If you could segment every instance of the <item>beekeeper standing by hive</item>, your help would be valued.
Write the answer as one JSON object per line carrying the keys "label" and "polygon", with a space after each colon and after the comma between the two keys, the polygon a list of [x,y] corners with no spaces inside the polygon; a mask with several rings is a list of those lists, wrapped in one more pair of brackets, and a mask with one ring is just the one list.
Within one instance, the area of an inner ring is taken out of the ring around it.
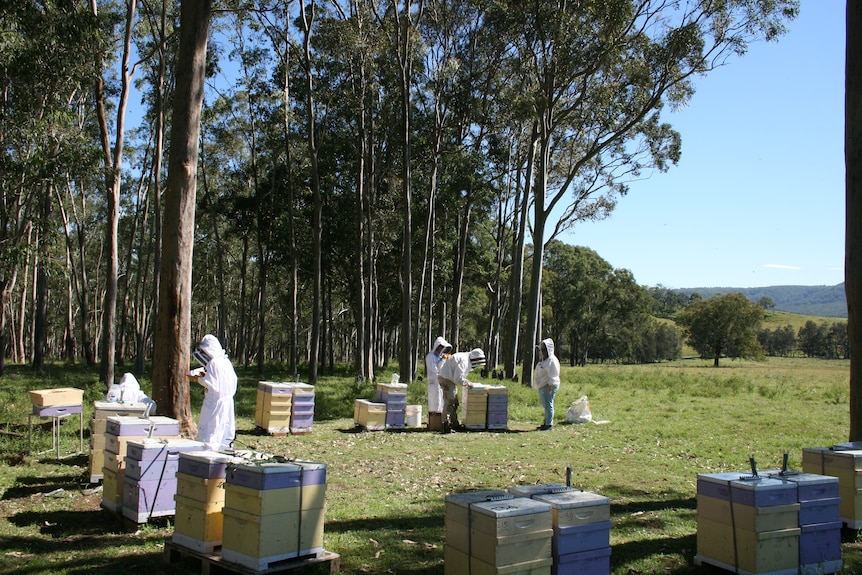
{"label": "beekeeper standing by hive", "polygon": [[428,400],[428,413],[442,413],[443,409],[443,396],[438,377],[439,370],[442,366],[445,360],[446,355],[451,352],[452,346],[446,341],[444,337],[440,336],[436,339],[431,349],[425,358]]}
{"label": "beekeeper standing by hive", "polygon": [[236,434],[236,427],[234,407],[234,396],[236,392],[238,379],[232,364],[217,338],[210,334],[206,334],[192,354],[203,367],[189,372],[189,377],[196,377],[198,382],[205,388],[205,396],[201,407],[197,441],[204,442],[208,449],[220,451],[230,450]]}
{"label": "beekeeper standing by hive", "polygon": [[472,383],[467,378],[468,373],[474,368],[484,366],[486,362],[484,352],[477,347],[469,352],[459,352],[451,355],[443,364],[438,373],[438,379],[443,395],[443,432],[447,433],[460,427],[457,415],[458,402],[457,395],[457,386],[472,387]]}
{"label": "beekeeper standing by hive", "polygon": [[537,364],[533,371],[532,384],[533,388],[537,389],[544,411],[543,424],[536,429],[543,430],[549,430],[553,428],[554,420],[554,398],[560,386],[560,363],[555,354],[555,348],[554,341],[550,338],[545,338],[540,344],[541,361]]}

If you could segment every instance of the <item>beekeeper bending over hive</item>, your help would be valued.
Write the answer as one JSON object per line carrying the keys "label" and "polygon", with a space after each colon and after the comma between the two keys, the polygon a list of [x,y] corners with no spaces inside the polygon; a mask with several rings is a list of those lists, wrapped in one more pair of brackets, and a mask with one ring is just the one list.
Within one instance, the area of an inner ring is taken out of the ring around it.
{"label": "beekeeper bending over hive", "polygon": [[208,449],[225,451],[230,450],[236,433],[234,406],[234,396],[236,392],[238,379],[232,364],[217,338],[207,333],[193,353],[194,357],[204,368],[189,371],[190,377],[197,377],[197,381],[205,388],[205,396],[201,407],[197,441],[204,442]]}
{"label": "beekeeper bending over hive", "polygon": [[451,355],[443,364],[438,373],[438,379],[443,395],[443,432],[447,433],[460,427],[457,415],[458,402],[457,397],[457,386],[472,387],[472,383],[467,379],[467,375],[473,368],[484,366],[486,362],[484,353],[481,349],[477,348],[469,352],[459,352]]}

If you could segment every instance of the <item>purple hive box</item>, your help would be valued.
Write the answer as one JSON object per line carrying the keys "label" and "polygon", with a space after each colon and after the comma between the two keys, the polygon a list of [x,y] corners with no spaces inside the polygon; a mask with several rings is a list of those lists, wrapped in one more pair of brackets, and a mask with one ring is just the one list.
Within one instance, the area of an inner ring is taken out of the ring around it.
{"label": "purple hive box", "polygon": [[175,503],[174,496],[176,495],[177,481],[175,477],[168,480],[158,481],[146,481],[140,482],[128,477],[124,477],[123,496],[123,515],[138,520],[142,518],[175,514]]}
{"label": "purple hive box", "polygon": [[175,419],[163,416],[152,416],[148,419],[134,416],[108,416],[106,424],[106,433],[118,436],[133,436],[154,437],[175,436],[179,435],[179,422]]}
{"label": "purple hive box", "polygon": [[226,475],[226,469],[229,464],[241,464],[245,462],[243,459],[226,454],[209,450],[202,450],[200,451],[186,452],[180,453],[179,458],[178,471],[192,476],[206,479],[217,478],[224,478]]}
{"label": "purple hive box", "polygon": [[303,485],[317,485],[326,483],[326,464],[309,462],[293,462],[281,463],[264,461],[258,464],[245,464],[232,467],[225,476],[227,484],[236,485],[258,490],[263,490],[299,487]]}
{"label": "purple hive box", "polygon": [[598,549],[566,555],[555,559],[551,569],[551,575],[608,575],[610,572],[610,563],[611,547]]}
{"label": "purple hive box", "polygon": [[800,565],[811,565],[840,560],[842,556],[841,547],[841,535],[842,521],[802,526],[799,542]]}
{"label": "purple hive box", "polygon": [[841,497],[807,501],[800,502],[799,519],[799,525],[803,526],[840,521],[840,509]]}
{"label": "purple hive box", "polygon": [[32,410],[32,414],[41,417],[55,417],[82,413],[83,408],[81,404],[76,405],[63,405],[41,406],[33,405]]}
{"label": "purple hive box", "polygon": [[178,458],[164,459],[159,459],[147,461],[140,461],[126,457],[124,461],[126,465],[125,472],[125,476],[139,481],[156,481],[170,479],[175,479],[178,468]]}
{"label": "purple hive box", "polygon": [[750,474],[746,474],[738,472],[723,472],[725,473],[701,474],[697,474],[697,494],[729,501],[731,497],[731,488],[730,483],[743,477],[750,477]]}
{"label": "purple hive box", "polygon": [[145,438],[140,440],[129,441],[127,447],[126,458],[141,461],[152,461],[158,459],[167,459],[171,458],[178,459],[179,452],[198,451],[205,449],[205,445],[201,442],[182,438],[160,439]]}
{"label": "purple hive box", "polygon": [[805,502],[840,497],[839,492],[839,481],[838,477],[808,473],[795,473],[777,476],[777,478],[793,483],[797,486],[797,498],[799,502]]}
{"label": "purple hive box", "polygon": [[553,526],[554,535],[552,539],[552,553],[555,561],[565,556],[586,551],[606,548],[610,547],[610,535],[611,521],[607,521],[562,527]]}
{"label": "purple hive box", "polygon": [[766,507],[798,503],[796,484],[777,479],[763,477],[749,480],[738,480],[731,482],[731,500],[739,504],[757,507]]}
{"label": "purple hive box", "polygon": [[395,411],[387,409],[385,424],[387,428],[404,428],[406,419],[405,418],[405,410]]}
{"label": "purple hive box", "polygon": [[313,414],[314,412],[314,403],[309,403],[301,404],[293,403],[292,406],[291,414],[293,417],[297,416]]}
{"label": "purple hive box", "polygon": [[291,419],[290,426],[291,430],[298,429],[307,429],[313,427],[313,414],[306,414],[304,415],[293,416]]}

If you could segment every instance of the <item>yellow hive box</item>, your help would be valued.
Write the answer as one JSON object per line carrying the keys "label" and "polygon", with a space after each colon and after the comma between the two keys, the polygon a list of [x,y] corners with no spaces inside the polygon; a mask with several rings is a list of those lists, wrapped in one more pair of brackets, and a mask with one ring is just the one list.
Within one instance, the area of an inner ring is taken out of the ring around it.
{"label": "yellow hive box", "polygon": [[707,520],[716,522],[731,526],[733,525],[733,519],[730,500],[696,494],[697,506],[697,520]]}
{"label": "yellow hive box", "polygon": [[222,542],[222,552],[225,559],[229,558],[228,550],[245,557],[258,558],[276,557],[283,559],[309,554],[315,550],[321,550],[323,545],[324,510],[318,509],[262,516],[257,516],[225,507],[222,511],[224,518],[224,526]]}
{"label": "yellow hive box", "polygon": [[553,530],[549,528],[543,531],[536,531],[503,537],[496,537],[490,534],[475,529],[471,531],[471,557],[496,567],[548,559],[552,558],[552,542]]}
{"label": "yellow hive box", "polygon": [[857,489],[862,488],[862,472],[851,468],[836,466],[826,466],[823,474],[829,476],[838,478],[839,487],[850,489]]}
{"label": "yellow hive box", "polygon": [[760,507],[733,503],[733,517],[735,527],[759,533],[798,527],[800,503]]}
{"label": "yellow hive box", "polygon": [[532,499],[518,497],[505,500],[474,503],[470,508],[470,517],[471,537],[477,532],[483,532],[495,538],[499,538],[543,532],[553,529],[551,505]]}
{"label": "yellow hive box", "polygon": [[297,512],[301,509],[319,509],[324,507],[325,503],[326,483],[295,487],[261,490],[239,485],[225,484],[225,507],[255,515],[267,515]]}
{"label": "yellow hive box", "polygon": [[711,559],[727,565],[734,566],[736,557],[734,541],[734,529],[732,524],[705,519],[698,516],[697,521],[697,554],[702,557]]}
{"label": "yellow hive box", "polygon": [[262,417],[260,427],[289,427],[290,423],[290,412],[285,413],[264,413]]}
{"label": "yellow hive box", "polygon": [[500,566],[491,565],[475,557],[471,557],[470,562],[470,575],[552,575],[554,566],[552,558],[539,559]]}
{"label": "yellow hive box", "polygon": [[105,434],[105,445],[104,450],[120,456],[122,458],[124,458],[127,452],[127,446],[130,441],[140,441],[146,438],[143,436],[118,436],[111,434]]}
{"label": "yellow hive box", "polygon": [[759,533],[736,528],[737,565],[740,572],[746,571],[752,573],[768,573],[799,569],[799,537],[801,530],[797,528],[769,531]]}
{"label": "yellow hive box", "polygon": [[97,435],[91,435],[90,440],[90,444],[91,450],[96,450],[101,451],[105,449],[106,442],[104,433]]}
{"label": "yellow hive box", "polygon": [[111,508],[123,505],[123,495],[124,475],[109,469],[102,469],[103,479],[102,499],[109,504],[107,507]]}
{"label": "yellow hive box", "polygon": [[89,471],[91,476],[97,476],[101,477],[104,464],[104,452],[100,450],[96,451],[91,451],[89,459]]}
{"label": "yellow hive box", "polygon": [[223,503],[225,499],[225,478],[204,478],[195,476],[181,472],[176,472],[177,484],[177,495],[203,503]]}
{"label": "yellow hive box", "polygon": [[105,434],[107,426],[107,421],[106,417],[101,419],[92,419],[90,423],[91,434],[95,435],[98,434]]}
{"label": "yellow hive box", "polygon": [[103,451],[103,457],[104,463],[103,468],[107,469],[115,473],[123,473],[125,469],[125,463],[124,458],[110,451]]}
{"label": "yellow hive box", "polygon": [[362,399],[356,399],[354,409],[354,420],[355,424],[371,430],[385,430],[387,405],[383,403],[377,403]]}
{"label": "yellow hive box", "polygon": [[469,554],[455,547],[447,542],[444,547],[444,571],[445,575],[471,575],[470,568],[470,558]]}
{"label": "yellow hive box", "polygon": [[223,525],[222,502],[203,503],[177,494],[174,498],[176,503],[174,528],[176,532],[196,540],[216,544],[221,542],[223,534]]}
{"label": "yellow hive box", "polygon": [[840,497],[839,514],[842,520],[849,523],[862,519],[862,489],[850,487],[845,487],[839,484],[839,493]]}
{"label": "yellow hive box", "polygon": [[56,388],[52,389],[32,390],[29,393],[32,405],[37,406],[78,405],[82,404],[83,398],[83,390],[75,388]]}
{"label": "yellow hive box", "polygon": [[802,448],[802,468],[804,473],[824,474],[824,460],[823,456],[825,452],[829,452],[831,448],[825,447],[819,447],[815,448]]}

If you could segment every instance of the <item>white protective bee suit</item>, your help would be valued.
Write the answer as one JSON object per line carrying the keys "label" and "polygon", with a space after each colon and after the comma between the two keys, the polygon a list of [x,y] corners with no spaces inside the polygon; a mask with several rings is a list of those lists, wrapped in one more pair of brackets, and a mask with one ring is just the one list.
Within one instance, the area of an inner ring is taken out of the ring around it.
{"label": "white protective bee suit", "polygon": [[232,364],[217,338],[209,333],[201,341],[194,355],[201,363],[205,362],[205,374],[198,376],[198,381],[205,389],[205,395],[201,408],[197,439],[205,444],[208,449],[220,451],[230,450],[236,434],[236,427],[234,407],[234,396],[236,392],[238,379]]}
{"label": "white protective bee suit", "polygon": [[431,349],[425,358],[426,374],[427,379],[428,413],[437,413],[443,411],[443,397],[438,377],[439,370],[445,361],[444,355],[449,353],[453,347],[441,336],[436,338]]}
{"label": "white protective bee suit", "polygon": [[457,415],[458,402],[457,397],[457,390],[459,386],[468,387],[474,385],[467,378],[468,373],[474,368],[484,366],[486,362],[484,353],[481,349],[477,348],[469,352],[459,352],[451,355],[443,364],[438,375],[439,383],[443,393],[443,418],[444,432],[460,427]]}

